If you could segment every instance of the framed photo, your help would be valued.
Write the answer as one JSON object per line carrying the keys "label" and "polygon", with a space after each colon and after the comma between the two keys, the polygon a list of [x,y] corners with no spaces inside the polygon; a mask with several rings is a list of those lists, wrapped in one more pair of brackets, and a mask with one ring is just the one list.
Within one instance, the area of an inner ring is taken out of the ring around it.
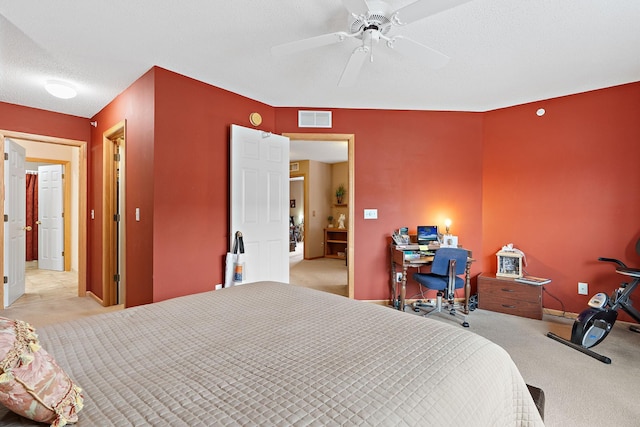
{"label": "framed photo", "polygon": [[297,200],[293,199],[291,200],[290,201],[290,208],[295,208],[296,206],[296,201]]}
{"label": "framed photo", "polygon": [[496,253],[497,259],[497,269],[496,276],[500,277],[517,278],[523,277],[522,264],[522,255],[516,252],[500,251]]}
{"label": "framed photo", "polygon": [[449,234],[445,234],[442,238],[442,242],[439,247],[458,247],[458,236],[451,235]]}

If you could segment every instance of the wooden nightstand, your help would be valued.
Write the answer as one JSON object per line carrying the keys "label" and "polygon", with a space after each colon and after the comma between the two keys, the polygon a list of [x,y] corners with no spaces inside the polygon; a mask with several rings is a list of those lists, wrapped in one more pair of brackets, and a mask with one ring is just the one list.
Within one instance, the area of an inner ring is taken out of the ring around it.
{"label": "wooden nightstand", "polygon": [[477,286],[478,292],[478,308],[498,312],[536,319],[542,319],[542,286],[525,284],[517,282],[513,279],[507,278],[496,278],[495,274],[481,274],[478,278]]}

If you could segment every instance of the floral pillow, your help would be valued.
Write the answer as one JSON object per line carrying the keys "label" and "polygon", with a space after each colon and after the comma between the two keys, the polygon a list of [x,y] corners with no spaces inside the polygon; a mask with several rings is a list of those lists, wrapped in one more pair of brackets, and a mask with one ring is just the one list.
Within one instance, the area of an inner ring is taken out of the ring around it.
{"label": "floral pillow", "polygon": [[0,402],[10,410],[20,415],[36,421],[50,423],[52,427],[60,427],[78,420],[77,412],[82,409],[83,401],[81,390],[57,364],[51,355],[41,348],[35,330],[26,322],[0,317]]}

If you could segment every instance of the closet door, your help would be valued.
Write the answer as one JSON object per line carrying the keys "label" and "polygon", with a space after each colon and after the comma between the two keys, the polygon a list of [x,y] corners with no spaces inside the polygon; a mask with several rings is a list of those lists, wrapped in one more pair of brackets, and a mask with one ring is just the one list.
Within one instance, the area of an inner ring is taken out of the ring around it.
{"label": "closet door", "polygon": [[38,237],[38,268],[42,269],[60,271],[64,271],[64,232],[63,203],[63,165],[48,165],[38,167],[38,214],[39,218]]}

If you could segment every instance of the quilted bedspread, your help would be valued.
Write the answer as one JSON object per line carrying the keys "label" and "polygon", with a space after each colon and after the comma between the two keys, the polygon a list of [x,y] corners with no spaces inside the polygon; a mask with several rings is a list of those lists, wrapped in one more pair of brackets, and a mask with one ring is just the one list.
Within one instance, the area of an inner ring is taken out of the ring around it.
{"label": "quilted bedspread", "polygon": [[[386,307],[281,283],[261,282],[198,294],[40,328],[36,330],[42,345],[83,390],[85,406],[79,414],[78,426],[347,426],[354,425],[407,426],[534,426],[544,424],[517,368],[503,348],[457,325],[403,313]],[[11,413],[0,407],[0,426],[38,425]]]}

